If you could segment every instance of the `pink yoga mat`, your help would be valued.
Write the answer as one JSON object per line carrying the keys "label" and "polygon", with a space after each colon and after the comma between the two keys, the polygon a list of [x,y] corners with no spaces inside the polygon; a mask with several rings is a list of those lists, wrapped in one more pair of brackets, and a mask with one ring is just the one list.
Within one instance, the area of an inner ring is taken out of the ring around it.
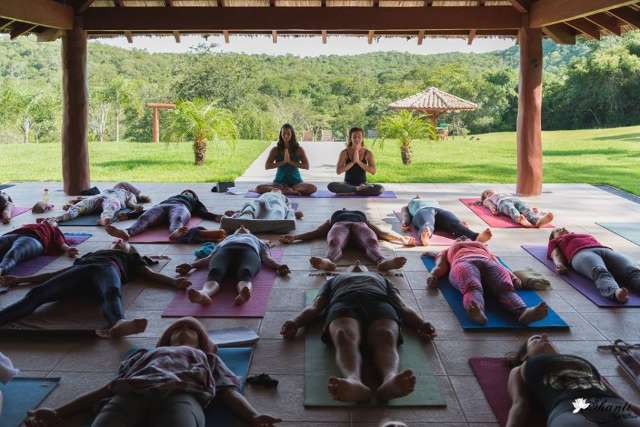
{"label": "pink yoga mat", "polygon": [[[220,317],[243,318],[259,318],[264,317],[272,286],[276,278],[276,272],[268,267],[263,266],[252,281],[253,287],[251,299],[242,305],[235,305],[234,300],[237,295],[235,281],[227,280],[222,284],[220,292],[214,296],[212,304],[208,305],[195,304],[190,302],[185,291],[179,291],[162,313],[162,317],[181,317],[186,316],[216,318]],[[197,270],[188,277],[192,283],[192,288],[201,289],[208,275],[208,268]],[[271,256],[278,261],[283,257],[283,250],[272,250]]]}
{"label": "pink yoga mat", "polygon": [[[177,243],[169,240],[169,234],[168,225],[163,225],[163,226],[150,229],[138,235],[131,237],[129,240],[130,243]],[[198,226],[202,222],[202,218],[192,217],[187,226],[191,228]]]}
{"label": "pink yoga mat", "polygon": [[26,212],[31,210],[31,208],[25,207],[17,207],[13,206],[11,214],[12,218],[22,214]]}
{"label": "pink yoga mat", "polygon": [[[430,246],[435,245],[450,245],[454,243],[455,237],[449,234],[437,232],[432,235],[429,244]],[[412,226],[409,234],[414,237],[419,242],[419,235],[417,230]],[[395,216],[401,221],[401,211],[394,211]]]}
{"label": "pink yoga mat", "polygon": [[[494,358],[482,357],[469,359],[469,363],[490,406],[500,425],[505,427],[512,402],[507,387],[509,374],[511,369],[508,364],[507,359],[503,358]],[[539,410],[529,411],[532,415],[530,426],[538,426],[542,427],[546,425],[541,408],[535,408]]]}
{"label": "pink yoga mat", "polygon": [[[500,228],[526,228],[516,223],[508,217],[501,214],[493,215],[489,209],[481,205],[475,204],[481,200],[478,198],[461,198],[460,201],[471,210],[491,227]],[[553,228],[553,224],[548,224],[540,228]]]}

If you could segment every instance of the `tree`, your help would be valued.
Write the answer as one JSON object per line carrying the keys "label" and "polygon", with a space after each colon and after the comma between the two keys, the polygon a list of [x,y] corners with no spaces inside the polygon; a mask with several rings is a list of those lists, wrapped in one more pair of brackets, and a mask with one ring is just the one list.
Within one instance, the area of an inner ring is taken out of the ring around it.
{"label": "tree", "polygon": [[174,117],[172,133],[182,138],[193,140],[194,164],[198,166],[204,163],[208,142],[214,142],[220,144],[230,144],[234,149],[238,136],[238,130],[234,122],[232,113],[228,110],[216,107],[214,103],[208,102],[202,99],[196,99],[192,101],[181,101],[176,104],[176,108],[172,113]]}
{"label": "tree", "polygon": [[435,127],[428,118],[422,115],[416,115],[408,111],[401,111],[399,112],[390,114],[382,118],[378,126],[379,140],[381,144],[387,139],[395,139],[399,141],[402,161],[404,165],[410,165],[412,161],[412,153],[411,148],[413,140],[426,137],[430,139],[435,139],[437,135]]}

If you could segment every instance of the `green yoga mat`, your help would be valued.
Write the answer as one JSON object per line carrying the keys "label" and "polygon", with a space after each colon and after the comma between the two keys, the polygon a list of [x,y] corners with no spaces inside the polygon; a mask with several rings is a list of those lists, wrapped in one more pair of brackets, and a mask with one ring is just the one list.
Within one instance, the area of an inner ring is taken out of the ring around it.
{"label": "green yoga mat", "polygon": [[596,223],[599,225],[614,233],[639,246],[640,246],[640,223]]}
{"label": "green yoga mat", "polygon": [[[335,361],[335,353],[333,347],[325,344],[321,340],[321,325],[317,324],[307,329],[305,339],[305,368],[304,405],[308,407],[318,406],[324,407],[359,406],[390,406],[394,407],[417,406],[446,406],[446,403],[440,391],[437,380],[433,373],[424,350],[424,341],[411,333],[403,333],[404,343],[399,347],[400,361],[400,370],[412,369],[417,378],[416,386],[413,393],[405,397],[380,404],[373,403],[361,404],[335,401],[328,392],[327,385],[329,376],[341,376]],[[317,290],[310,290],[305,293],[306,306],[310,305],[317,294]]]}

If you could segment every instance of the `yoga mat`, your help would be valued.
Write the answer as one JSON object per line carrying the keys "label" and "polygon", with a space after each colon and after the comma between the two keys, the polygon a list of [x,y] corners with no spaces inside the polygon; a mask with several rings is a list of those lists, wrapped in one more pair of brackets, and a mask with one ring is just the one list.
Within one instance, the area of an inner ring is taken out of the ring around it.
{"label": "yoga mat", "polygon": [[18,207],[14,206],[12,209],[11,216],[12,218],[20,215],[26,212],[31,210],[31,208],[25,207]]}
{"label": "yoga mat", "polygon": [[635,244],[640,246],[640,223],[597,223],[597,224]]}
{"label": "yoga mat", "polygon": [[[169,238],[169,234],[168,225],[163,225],[163,226],[150,229],[138,235],[131,237],[129,240],[130,243],[178,243],[176,242],[172,242]],[[202,222],[201,218],[192,217],[187,225],[188,228],[192,228],[198,226]]]}
{"label": "yoga mat", "polygon": [[[514,222],[507,216],[500,214],[493,215],[490,210],[484,206],[474,204],[481,200],[478,198],[461,198],[460,201],[491,227],[500,228],[526,228],[521,225]],[[539,228],[553,228],[553,224],[547,224]]]}
{"label": "yoga mat", "polygon": [[[97,223],[100,218],[99,214],[92,215],[80,216],[76,218],[65,221],[58,222],[60,226],[99,226]],[[128,209],[122,209],[117,212],[116,215],[120,213],[127,213],[133,210],[126,208]],[[116,219],[112,222],[118,222]]]}
{"label": "yoga mat", "polygon": [[237,327],[233,328],[230,328],[214,330],[208,332],[209,336],[218,347],[232,347],[252,345],[258,341],[259,337],[254,330],[246,327]]}
{"label": "yoga mat", "polygon": [[[454,243],[455,237],[446,233],[435,232],[430,239],[429,246],[436,245],[450,245]],[[420,239],[418,231],[412,224],[409,234],[417,240],[418,242]],[[401,221],[401,211],[393,211],[394,215]]]}
{"label": "yoga mat", "polygon": [[[428,361],[424,350],[425,342],[412,333],[403,333],[404,343],[399,347],[400,363],[400,371],[407,369],[412,369],[417,378],[415,389],[411,394],[402,398],[392,400],[383,404],[373,402],[362,404],[336,401],[328,394],[327,383],[329,376],[342,376],[335,363],[335,352],[333,346],[324,344],[321,340],[321,325],[317,322],[313,326],[306,328],[305,341],[305,368],[304,405],[308,407],[323,406],[339,407],[346,406],[390,406],[395,407],[418,406],[446,406],[446,403],[440,391],[437,380]],[[310,306],[317,294],[318,290],[310,290],[305,293],[306,306]],[[364,382],[370,384],[374,383],[367,381],[367,368],[373,366],[371,361],[366,362],[364,368]]]}
{"label": "yoga mat", "polygon": [[[513,316],[502,309],[498,304],[494,297],[485,298],[485,314],[488,319],[487,323],[483,325],[478,324],[470,320],[463,306],[463,301],[461,293],[450,284],[448,277],[444,277],[439,280],[438,287],[462,326],[466,330],[522,329],[562,329],[569,328],[568,324],[554,311],[549,306],[547,318],[526,325],[520,324]],[[528,307],[534,306],[543,301],[534,290],[516,290]],[[430,271],[435,267],[435,260],[430,257],[423,256],[422,260],[427,270]]]}
{"label": "yoga mat", "polygon": [[[49,333],[53,332],[68,333],[92,333],[97,329],[103,329],[107,327],[106,321],[98,304],[85,298],[78,297],[43,305],[30,315],[14,322],[0,326],[0,331],[17,331],[44,332]],[[121,287],[122,298],[126,317],[127,309],[145,288],[144,282],[136,280]],[[33,286],[25,286],[13,289],[0,298],[0,308],[4,308],[23,297]],[[151,267],[154,271],[158,272],[169,263],[170,258],[165,256],[160,257],[152,256],[150,258],[160,261]],[[164,286],[159,284],[153,286]]]}
{"label": "yoga mat", "polygon": [[[7,273],[21,277],[32,275],[36,273],[60,257],[58,256],[43,255],[21,263]],[[76,246],[82,243],[92,237],[92,234],[88,233],[63,233],[69,245]]]}
{"label": "yoga mat", "polygon": [[0,416],[0,426],[5,427],[20,427],[27,416],[27,412],[38,407],[45,399],[59,384],[60,378],[17,377],[12,379],[8,384],[0,384],[0,390],[4,397],[2,413]]}
{"label": "yoga mat", "polygon": [[[276,272],[270,268],[263,266],[252,281],[252,296],[247,302],[241,305],[235,305],[234,300],[237,295],[236,282],[232,280],[225,280],[221,286],[221,290],[212,299],[212,303],[208,305],[195,304],[189,301],[186,291],[178,292],[162,313],[162,317],[181,317],[186,316],[215,318],[220,317],[243,318],[262,318],[265,314],[272,286],[276,278]],[[208,267],[196,271],[187,277],[192,283],[192,288],[201,289],[208,275]],[[282,250],[272,250],[271,256],[278,261],[284,256]]]}
{"label": "yoga mat", "polygon": [[[474,374],[483,392],[485,397],[498,421],[500,426],[505,426],[507,422],[509,412],[512,402],[508,392],[508,380],[511,369],[506,358],[498,358],[480,357],[478,358],[470,358],[469,363]],[[529,411],[531,417],[529,426],[535,426],[544,427],[546,423],[542,414],[543,410],[536,405],[535,410]]]}
{"label": "yoga mat", "polygon": [[[391,191],[386,191],[377,196],[353,195],[338,195],[329,191],[319,190],[309,196],[293,195],[287,195],[288,198],[397,198],[395,192]],[[245,198],[256,198],[260,196],[260,194],[250,191],[245,194]]]}
{"label": "yoga mat", "polygon": [[14,184],[0,184],[0,190],[2,190],[15,186]]}
{"label": "yoga mat", "polygon": [[[559,275],[564,281],[578,291],[597,306],[603,308],[627,308],[640,307],[640,295],[633,293],[629,293],[629,301],[625,304],[621,304],[602,296],[598,291],[593,281],[586,278],[580,275],[571,269],[567,273]],[[555,267],[552,260],[547,258],[547,246],[522,245],[522,248],[532,256],[546,266],[550,270],[555,273]]]}

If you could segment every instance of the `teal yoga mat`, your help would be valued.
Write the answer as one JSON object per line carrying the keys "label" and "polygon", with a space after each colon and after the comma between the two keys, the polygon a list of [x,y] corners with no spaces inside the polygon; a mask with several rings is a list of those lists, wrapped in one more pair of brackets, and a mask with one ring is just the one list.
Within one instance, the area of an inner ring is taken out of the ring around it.
{"label": "teal yoga mat", "polygon": [[2,414],[0,416],[0,426],[5,427],[19,427],[26,417],[28,411],[38,407],[41,403],[58,385],[60,378],[25,378],[19,377],[14,379],[7,384],[0,386],[4,398]]}
{"label": "teal yoga mat", "polygon": [[[360,404],[336,401],[329,394],[327,388],[328,376],[341,376],[335,362],[335,353],[333,347],[325,344],[321,340],[320,324],[306,329],[305,342],[305,368],[304,405],[308,407],[377,406],[391,406],[395,407],[416,406],[422,407],[429,406],[446,407],[446,403],[440,391],[437,380],[427,359],[424,348],[425,342],[411,333],[403,333],[404,343],[399,347],[400,361],[400,370],[412,369],[417,378],[416,387],[410,395],[378,405],[374,403]],[[310,290],[305,293],[306,305],[310,305],[317,294],[317,290]]]}
{"label": "teal yoga mat", "polygon": [[640,223],[596,223],[599,225],[614,233],[639,246],[640,246]]}
{"label": "teal yoga mat", "polygon": [[[97,214],[92,215],[80,216],[70,220],[58,222],[60,226],[98,226],[97,223],[101,215]],[[131,212],[131,209],[122,209],[118,211],[116,215],[120,213],[126,213]],[[114,222],[118,222],[115,219]]]}
{"label": "teal yoga mat", "polygon": [[[494,298],[489,298],[485,299],[485,313],[488,319],[487,323],[483,325],[478,324],[470,320],[463,306],[462,297],[459,291],[452,286],[447,277],[439,279],[438,287],[462,326],[466,330],[518,329],[566,329],[570,327],[556,312],[549,308],[548,315],[545,319],[526,325],[520,324],[511,314],[506,312],[500,308]],[[516,291],[528,306],[534,306],[543,301],[535,291],[529,290],[520,290]],[[422,261],[428,271],[431,271],[435,266],[435,260],[430,257],[423,256]]]}

